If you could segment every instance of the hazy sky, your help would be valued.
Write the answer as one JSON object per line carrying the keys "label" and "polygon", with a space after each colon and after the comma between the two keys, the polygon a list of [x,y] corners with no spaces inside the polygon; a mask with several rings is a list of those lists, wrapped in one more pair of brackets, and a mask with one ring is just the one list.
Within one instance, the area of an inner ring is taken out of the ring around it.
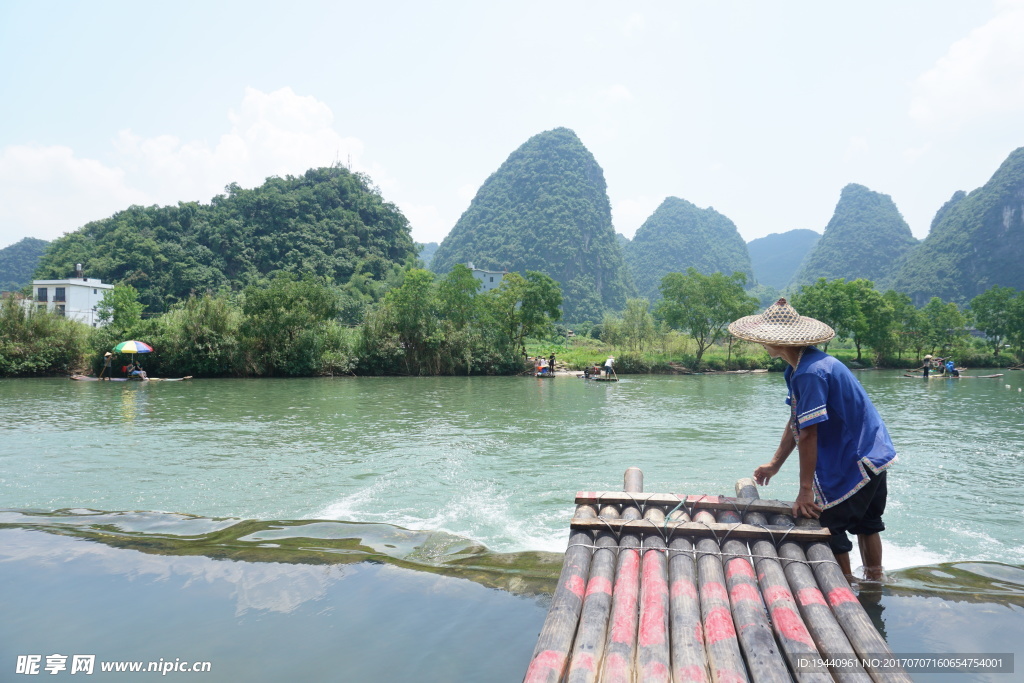
{"label": "hazy sky", "polygon": [[251,188],[272,175],[296,174],[338,161],[369,174],[386,199],[398,205],[410,220],[415,240],[443,240],[482,183],[518,146],[537,133],[562,126],[574,129],[605,171],[616,230],[630,237],[666,196],[678,196],[731,217],[746,240],[796,228],[825,229],[843,186],[853,181],[892,196],[916,236],[924,238],[935,211],[957,190],[979,188],[1024,138],[1024,0],[749,1],[423,2],[88,2],[0,0],[0,248],[29,235],[48,240],[131,205],[207,201],[232,181]]}

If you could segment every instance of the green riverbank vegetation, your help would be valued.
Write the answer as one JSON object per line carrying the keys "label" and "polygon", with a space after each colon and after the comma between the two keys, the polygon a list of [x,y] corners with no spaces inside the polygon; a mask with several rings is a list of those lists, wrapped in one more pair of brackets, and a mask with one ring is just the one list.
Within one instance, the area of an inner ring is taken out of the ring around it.
{"label": "green riverbank vegetation", "polygon": [[[151,376],[196,376],[455,375],[516,374],[526,371],[525,357],[557,355],[560,366],[579,371],[614,354],[618,373],[783,369],[759,345],[735,341],[725,330],[730,321],[758,310],[757,300],[746,292],[744,274],[670,273],[661,280],[661,300],[629,299],[620,313],[608,314],[599,322],[560,323],[562,296],[557,282],[540,272],[508,273],[499,288],[484,292],[468,267],[457,265],[445,276],[408,266],[355,306],[356,295],[321,276],[280,271],[240,292],[194,294],[173,304],[164,314],[147,316],[142,294],[130,284],[117,284],[98,309],[105,326],[95,328],[29,307],[13,297],[0,302],[0,376],[46,376],[100,372],[104,353],[120,341],[139,339],[152,345],[156,352],[137,357]],[[967,309],[935,297],[918,309],[906,295],[891,291],[880,294],[868,280],[819,280],[791,298],[796,310],[832,325],[838,335],[825,349],[855,367],[919,368],[924,353],[953,358],[960,366],[981,367],[1016,365],[1024,356],[1024,292],[995,286],[974,298]],[[128,364],[129,356],[119,356],[114,367]]]}

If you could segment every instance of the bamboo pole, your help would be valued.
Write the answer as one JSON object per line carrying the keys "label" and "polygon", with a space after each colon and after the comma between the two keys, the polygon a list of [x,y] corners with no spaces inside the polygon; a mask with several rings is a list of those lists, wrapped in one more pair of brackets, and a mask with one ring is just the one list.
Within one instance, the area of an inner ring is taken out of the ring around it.
{"label": "bamboo pole", "polygon": [[[833,680],[827,668],[821,662],[822,658],[811,634],[810,624],[805,623],[790,586],[796,591],[800,585],[806,591],[813,582],[813,576],[805,564],[800,566],[806,571],[803,584],[791,584],[779,560],[774,543],[767,540],[751,541],[751,549],[754,557],[758,583],[768,611],[776,638],[795,678],[802,683],[808,682],[823,683]],[[752,479],[741,479],[736,482],[737,496],[751,498],[759,495]],[[743,518],[746,523],[758,525],[766,524],[767,520],[762,513],[748,511]],[[847,641],[822,599],[821,604],[842,640]],[[862,681],[868,677],[861,671],[863,678],[849,679]]]}
{"label": "bamboo pole", "polygon": [[674,507],[681,501],[693,509],[724,510],[732,510],[741,509],[769,514],[790,514],[793,503],[789,502],[748,497],[729,497],[713,495],[692,495],[682,496],[675,494],[653,493],[639,493],[632,495],[623,492],[593,491],[581,491],[576,494],[575,503],[580,504],[589,504],[602,505],[612,503],[624,504],[628,503],[653,504]]}
{"label": "bamboo pole", "polygon": [[[850,589],[849,585],[839,566],[835,563],[835,557],[828,545],[824,543],[811,543],[806,550],[806,557],[814,563],[814,572],[823,593],[856,652],[863,657],[870,657],[870,661],[892,661],[892,653],[884,639],[875,627],[859,601]],[[902,669],[879,669],[870,665],[865,667],[874,680],[889,683],[908,682],[913,679]]]}
{"label": "bamboo pole", "polygon": [[[702,538],[697,543],[697,566],[703,630],[710,672],[713,681],[749,681],[743,660],[730,607],[729,597],[725,587],[725,579],[718,542],[710,538]],[[696,523],[714,523],[714,516],[706,510],[701,510],[693,517]]]}
{"label": "bamboo pole", "polygon": [[826,529],[793,529],[789,526],[771,525],[763,527],[739,523],[735,524],[725,524],[717,522],[700,523],[694,522],[671,521],[656,525],[645,520],[601,520],[590,518],[573,518],[570,523],[572,529],[598,531],[604,529],[610,529],[642,535],[663,534],[667,530],[676,533],[713,538],[720,538],[728,534],[730,538],[741,539],[771,539],[789,531],[791,539],[809,542],[827,540],[830,535]]}
{"label": "bamboo pole", "polygon": [[[697,572],[693,544],[688,537],[676,534],[672,536],[669,545],[669,561],[670,616],[671,620],[670,641],[671,660],[676,683],[702,683],[708,680],[708,668],[697,588]],[[683,508],[670,512],[669,519],[673,521],[689,521],[689,515]]]}
{"label": "bamboo pole", "polygon": [[[586,577],[589,573],[592,556],[593,534],[585,531],[576,531],[571,533],[557,586],[529,666],[524,677],[525,683],[559,683],[565,671],[569,651],[575,634],[584,597]],[[576,516],[584,518],[596,516],[596,511],[591,505],[577,507]]]}
{"label": "bamboo pole", "polygon": [[[607,642],[604,659],[601,667],[600,680],[609,683],[615,682],[632,683],[635,677],[636,636],[637,632],[640,571],[640,536],[625,526],[620,536]],[[637,468],[627,468],[624,478],[624,487],[627,492],[642,492],[642,472]],[[637,505],[628,505],[623,509],[622,520],[627,523],[641,519],[641,514]]]}
{"label": "bamboo pole", "polygon": [[[670,683],[672,676],[669,643],[669,615],[668,566],[665,540],[662,536],[652,535],[644,539],[641,569],[642,575],[637,657],[638,675],[646,683]],[[664,512],[657,508],[649,508],[643,517],[655,524],[663,524],[665,520]]]}
{"label": "bamboo pole", "polygon": [[[822,595],[822,599],[828,604],[856,654],[876,661],[891,660],[891,650],[852,591],[829,546],[821,542],[808,544],[805,549],[806,558],[812,563],[813,572]],[[889,683],[904,683],[912,680],[904,670],[880,669],[870,666],[864,667],[873,680]],[[816,520],[799,520],[805,527],[820,526]],[[772,522],[783,522],[786,518],[775,518]]]}
{"label": "bamboo pole", "polygon": [[[818,650],[827,659],[854,662],[858,659],[856,653],[818,586],[813,571],[807,563],[804,551],[798,543],[787,541],[779,545],[778,553],[784,563],[784,571],[797,600],[801,613]],[[863,668],[858,665],[830,670],[834,679],[843,683],[865,683],[872,679]]]}
{"label": "bamboo pole", "polygon": [[[612,591],[618,547],[617,535],[609,531],[598,533],[586,594],[568,673],[568,683],[593,683],[597,680],[600,664],[603,656],[612,601]],[[618,519],[619,513],[617,506],[608,505],[600,509],[599,517],[603,519]]]}
{"label": "bamboo pole", "polygon": [[[753,566],[747,557],[748,549],[742,541],[727,538],[721,545],[725,559],[725,574],[728,585],[733,618],[751,677],[757,683],[787,683],[792,680],[785,660],[781,654],[765,612]],[[740,517],[735,511],[719,511],[718,516],[719,523],[740,524]]]}

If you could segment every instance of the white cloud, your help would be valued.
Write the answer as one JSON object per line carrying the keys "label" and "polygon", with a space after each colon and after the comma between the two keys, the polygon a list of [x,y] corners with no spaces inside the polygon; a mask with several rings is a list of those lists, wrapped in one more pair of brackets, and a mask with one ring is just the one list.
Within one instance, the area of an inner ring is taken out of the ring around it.
{"label": "white cloud", "polygon": [[996,15],[992,20],[951,45],[947,53],[916,80],[909,116],[919,124],[938,127],[956,127],[966,122],[990,115],[1024,110],[1024,27],[1024,2],[1015,0],[996,3]]}
{"label": "white cloud", "polygon": [[28,236],[50,240],[76,229],[90,220],[106,217],[132,204],[150,203],[147,194],[129,186],[123,170],[117,167],[109,167],[96,160],[77,157],[71,148],[61,146],[9,146],[0,153],[0,248]]}
{"label": "white cloud", "polygon": [[362,166],[363,145],[358,139],[342,137],[334,128],[334,115],[327,105],[309,96],[299,96],[287,87],[268,94],[248,87],[239,110],[227,113],[231,128],[212,146],[204,141],[183,142],[171,134],[144,139],[127,130],[120,133],[115,143],[116,150],[129,160],[145,182],[151,184],[163,204],[182,200],[207,201],[232,181],[246,187],[258,186],[269,176],[297,175],[312,167],[326,166],[338,161],[357,170],[370,171]]}
{"label": "white cloud", "polygon": [[846,149],[844,155],[844,161],[851,162],[864,156],[868,149],[868,140],[866,136],[853,136],[848,140]]}
{"label": "white cloud", "polygon": [[641,35],[646,30],[646,19],[642,14],[636,13],[632,13],[622,25],[622,31],[627,38],[635,38]]}
{"label": "white cloud", "polygon": [[635,99],[632,93],[624,84],[615,84],[602,91],[602,95],[608,100],[612,102],[627,102]]}
{"label": "white cloud", "polygon": [[57,145],[45,147],[12,146],[0,151],[0,248],[29,235],[50,240],[89,221],[103,218],[132,204],[174,204],[180,201],[208,201],[232,181],[244,187],[258,186],[269,176],[297,175],[312,167],[327,166],[337,161],[357,171],[366,172],[382,190],[392,190],[397,184],[382,167],[362,162],[364,146],[357,138],[341,136],[335,129],[332,109],[314,97],[298,95],[286,87],[268,94],[248,87],[237,111],[226,112],[226,128],[213,145],[203,140],[184,141],[171,133],[144,138],[129,130],[121,131],[111,145],[108,162],[79,158],[71,148]]}

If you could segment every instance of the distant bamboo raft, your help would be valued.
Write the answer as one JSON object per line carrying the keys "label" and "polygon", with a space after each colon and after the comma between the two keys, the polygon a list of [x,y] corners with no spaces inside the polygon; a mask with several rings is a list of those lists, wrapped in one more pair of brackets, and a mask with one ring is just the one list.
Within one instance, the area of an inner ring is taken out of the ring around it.
{"label": "distant bamboo raft", "polygon": [[[882,662],[891,651],[852,592],[827,543],[829,532],[811,519],[794,526],[790,503],[760,499],[751,479],[737,481],[735,497],[642,493],[643,473],[637,468],[627,469],[623,492],[580,492],[561,575],[524,680],[528,683],[572,683],[652,681],[679,683],[685,681],[739,682],[744,681],[911,681],[906,671],[857,667],[856,661]],[[853,664],[831,667],[826,665],[840,661]]]}

